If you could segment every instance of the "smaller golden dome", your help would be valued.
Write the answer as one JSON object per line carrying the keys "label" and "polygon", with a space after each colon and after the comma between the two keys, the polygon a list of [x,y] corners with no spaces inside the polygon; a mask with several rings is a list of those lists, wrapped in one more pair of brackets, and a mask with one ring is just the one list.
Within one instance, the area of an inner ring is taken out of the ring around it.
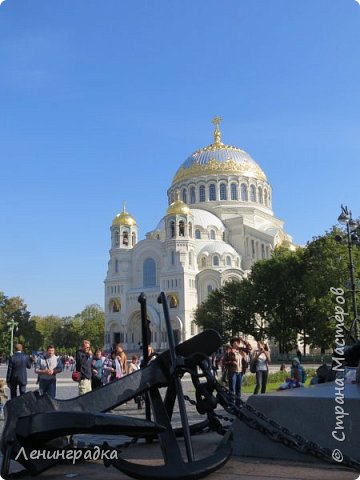
{"label": "smaller golden dome", "polygon": [[167,211],[167,215],[172,215],[183,214],[187,215],[192,213],[190,207],[179,198],[179,191],[177,190],[175,194],[176,198],[174,202],[168,207]]}
{"label": "smaller golden dome", "polygon": [[117,214],[113,221],[112,226],[119,225],[133,226],[136,225],[136,221],[134,217],[126,211],[125,206],[125,201],[123,205],[123,210],[121,213]]}

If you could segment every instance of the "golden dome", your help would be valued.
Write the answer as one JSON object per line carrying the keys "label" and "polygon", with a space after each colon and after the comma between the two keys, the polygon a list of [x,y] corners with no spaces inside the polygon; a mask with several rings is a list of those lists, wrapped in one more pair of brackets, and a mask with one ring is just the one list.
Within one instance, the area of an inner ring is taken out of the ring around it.
{"label": "golden dome", "polygon": [[187,158],[180,167],[173,178],[172,185],[198,176],[211,175],[229,175],[238,174],[266,181],[267,179],[265,174],[258,164],[254,161],[248,153],[238,147],[227,145],[221,142],[221,133],[219,127],[220,117],[215,117],[213,121],[215,126],[214,135],[214,143],[207,146],[196,151]]}
{"label": "golden dome", "polygon": [[133,226],[136,225],[136,221],[134,217],[126,211],[125,206],[125,202],[123,206],[123,210],[121,213],[117,214],[113,221],[112,226],[119,225]]}
{"label": "golden dome", "polygon": [[176,198],[174,202],[168,207],[167,211],[167,215],[172,215],[183,214],[187,215],[192,213],[190,207],[179,198],[179,191],[176,191],[176,195],[175,193]]}

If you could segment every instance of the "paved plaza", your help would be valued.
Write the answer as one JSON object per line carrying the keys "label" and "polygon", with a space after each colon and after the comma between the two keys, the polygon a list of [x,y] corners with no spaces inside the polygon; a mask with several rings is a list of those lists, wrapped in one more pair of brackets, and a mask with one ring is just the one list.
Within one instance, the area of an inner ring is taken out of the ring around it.
{"label": "paved plaza", "polygon": [[[360,475],[348,470],[338,468],[325,464],[320,466],[312,464],[265,460],[258,458],[242,458],[233,456],[225,466],[218,471],[208,476],[209,480],[267,480],[271,479],[298,480],[356,480]],[[104,476],[111,480],[129,480],[128,476],[112,467],[105,469],[102,462],[82,462],[74,464],[60,464],[54,467],[38,476],[39,480],[47,479],[56,480],[71,478],[94,480]],[[151,465],[160,464],[161,454],[157,442],[150,444],[139,442],[123,449],[122,457],[129,459],[134,459],[138,462]],[[221,439],[218,434],[212,432],[201,434],[193,437],[194,450],[197,459],[206,456],[215,449]],[[71,374],[68,370],[58,376],[57,385],[57,398],[66,399],[77,396],[77,385],[71,379]],[[113,446],[119,446],[128,441],[129,437],[107,435],[103,436],[89,435],[77,435],[76,440],[80,446],[84,444],[101,444],[106,441]],[[144,410],[138,410],[133,401],[116,409],[119,413],[139,418],[144,418]],[[190,379],[186,377],[183,381],[184,393],[194,398],[194,388]],[[191,424],[200,420],[194,406],[187,403],[188,415]],[[37,389],[35,373],[30,372],[28,390],[33,390]],[[22,466],[13,462],[11,472],[22,471]],[[1,365],[0,370],[0,378],[4,378],[6,374],[6,365]],[[181,424],[177,411],[174,415],[175,423]],[[21,475],[25,479],[35,478],[28,475]],[[0,429],[2,433],[3,422],[0,422]]]}

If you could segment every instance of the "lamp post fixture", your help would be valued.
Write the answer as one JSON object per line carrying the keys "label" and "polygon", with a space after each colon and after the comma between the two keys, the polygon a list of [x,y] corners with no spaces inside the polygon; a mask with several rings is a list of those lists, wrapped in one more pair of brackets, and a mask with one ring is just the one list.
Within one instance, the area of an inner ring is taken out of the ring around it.
{"label": "lamp post fixture", "polygon": [[360,222],[353,220],[351,211],[349,211],[347,206],[341,205],[342,212],[338,218],[339,223],[346,226],[346,236],[342,238],[339,234],[335,238],[335,240],[341,243],[347,243],[348,248],[351,291],[354,318],[349,333],[351,337],[353,331],[355,339],[358,340],[358,315],[356,295],[355,269],[353,261],[352,245],[360,245],[360,239],[358,234],[360,230]]}
{"label": "lamp post fixture", "polygon": [[13,355],[13,348],[14,332],[14,328],[15,330],[18,326],[18,322],[15,322],[13,318],[11,320],[7,322],[7,324],[11,333],[11,340],[10,351],[10,355]]}

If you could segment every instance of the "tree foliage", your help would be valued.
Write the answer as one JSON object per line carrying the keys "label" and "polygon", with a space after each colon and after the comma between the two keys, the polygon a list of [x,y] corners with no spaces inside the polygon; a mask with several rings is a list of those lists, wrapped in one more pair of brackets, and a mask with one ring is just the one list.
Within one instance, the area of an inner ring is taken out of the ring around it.
{"label": "tree foliage", "polygon": [[[319,347],[323,350],[332,346],[335,336],[335,322],[327,320],[334,313],[334,297],[329,288],[344,288],[347,301],[345,307],[351,319],[353,311],[350,292],[346,287],[349,277],[349,260],[347,246],[335,241],[335,237],[340,231],[334,228],[323,236],[315,238],[304,247],[293,251],[283,248],[277,248],[270,259],[258,261],[254,264],[248,277],[239,282],[226,283],[222,288],[211,293],[206,301],[199,305],[195,313],[195,322],[202,328],[216,328],[226,342],[230,336],[240,333],[251,335],[258,339],[269,338],[278,343],[280,352],[287,352],[296,346],[299,336],[305,346]],[[356,274],[360,269],[360,249],[354,247],[353,256]]]}
{"label": "tree foliage", "polygon": [[11,343],[11,334],[8,324],[12,319],[17,324],[14,330],[14,343],[19,342],[23,344],[27,352],[43,350],[50,344],[55,344],[58,351],[69,352],[73,352],[80,344],[83,338],[89,339],[94,347],[102,347],[104,336],[104,313],[99,305],[89,305],[85,307],[83,311],[77,314],[73,317],[62,317],[54,315],[40,316],[36,315],[32,316],[24,302],[20,297],[8,297],[0,291],[0,356],[9,356]]}

